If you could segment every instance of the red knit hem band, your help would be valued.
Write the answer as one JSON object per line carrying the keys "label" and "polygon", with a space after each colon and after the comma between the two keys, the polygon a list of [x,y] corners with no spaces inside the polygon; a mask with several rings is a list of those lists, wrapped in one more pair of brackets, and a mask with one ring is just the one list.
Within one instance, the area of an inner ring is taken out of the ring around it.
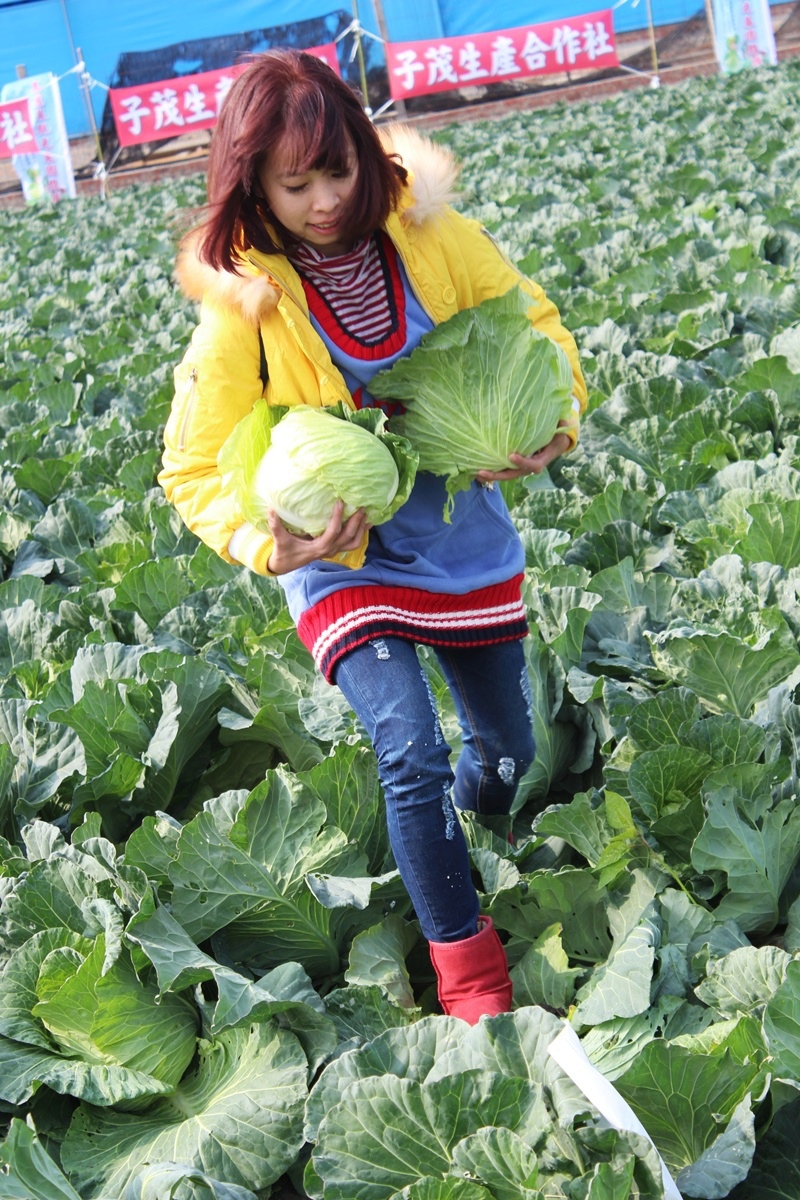
{"label": "red knit hem band", "polygon": [[522,574],[506,581],[460,595],[434,593],[411,588],[375,586],[360,586],[336,591],[305,612],[298,621],[298,633],[324,677],[331,683],[338,660],[350,650],[378,637],[394,636],[429,645],[474,646],[487,645],[524,638],[528,631],[528,622],[520,591]]}

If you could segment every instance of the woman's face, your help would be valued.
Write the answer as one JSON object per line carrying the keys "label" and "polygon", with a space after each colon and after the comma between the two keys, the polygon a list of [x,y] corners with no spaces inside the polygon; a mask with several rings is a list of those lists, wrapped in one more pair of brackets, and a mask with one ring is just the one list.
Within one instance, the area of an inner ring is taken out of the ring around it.
{"label": "woman's face", "polygon": [[335,172],[325,169],[311,169],[298,173],[292,165],[292,156],[279,144],[262,165],[258,176],[263,194],[274,217],[292,234],[327,256],[339,255],[349,249],[349,243],[344,239],[343,216],[349,199],[357,183],[358,172],[356,155],[353,149],[345,171]]}

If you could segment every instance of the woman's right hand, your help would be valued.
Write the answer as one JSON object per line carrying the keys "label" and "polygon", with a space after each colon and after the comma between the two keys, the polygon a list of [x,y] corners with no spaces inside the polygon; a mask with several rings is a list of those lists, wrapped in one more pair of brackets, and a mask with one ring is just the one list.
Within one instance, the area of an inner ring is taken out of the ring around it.
{"label": "woman's right hand", "polygon": [[294,535],[287,530],[276,513],[270,509],[268,516],[268,523],[274,542],[274,547],[267,564],[267,568],[271,574],[280,575],[304,566],[317,559],[328,558],[359,548],[369,527],[364,509],[358,509],[347,521],[343,520],[344,502],[336,501],[329,523],[324,532],[316,537]]}

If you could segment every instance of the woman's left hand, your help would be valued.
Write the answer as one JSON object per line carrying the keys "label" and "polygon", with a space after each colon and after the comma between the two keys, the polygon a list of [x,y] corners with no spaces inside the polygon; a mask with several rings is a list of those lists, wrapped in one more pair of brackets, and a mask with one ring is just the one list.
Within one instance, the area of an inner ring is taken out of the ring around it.
{"label": "woman's left hand", "polygon": [[479,471],[475,477],[479,483],[484,484],[499,481],[515,479],[530,474],[538,474],[570,447],[571,440],[567,434],[557,432],[551,441],[544,447],[531,456],[524,455],[517,453],[510,453],[509,458],[516,467],[498,471]]}

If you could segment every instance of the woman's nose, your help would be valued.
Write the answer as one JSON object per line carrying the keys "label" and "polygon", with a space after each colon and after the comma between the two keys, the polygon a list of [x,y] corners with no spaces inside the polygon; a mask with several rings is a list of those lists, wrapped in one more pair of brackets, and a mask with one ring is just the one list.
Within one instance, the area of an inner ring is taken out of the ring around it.
{"label": "woman's nose", "polygon": [[327,212],[334,210],[338,205],[339,201],[338,194],[335,188],[330,183],[320,182],[319,186],[315,189],[314,198],[314,206],[317,210]]}

